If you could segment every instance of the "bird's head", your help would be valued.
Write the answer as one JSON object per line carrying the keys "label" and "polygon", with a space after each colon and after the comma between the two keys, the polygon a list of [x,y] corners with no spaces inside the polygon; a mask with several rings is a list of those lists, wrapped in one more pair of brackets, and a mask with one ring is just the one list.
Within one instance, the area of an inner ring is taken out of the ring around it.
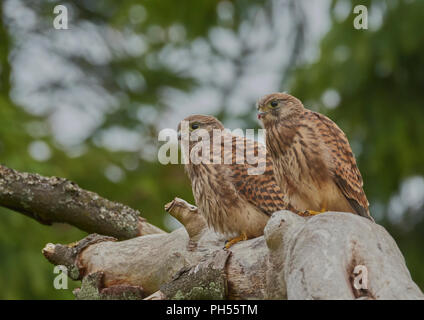
{"label": "bird's head", "polygon": [[258,119],[261,120],[264,125],[275,123],[282,120],[288,119],[302,112],[304,108],[302,102],[295,97],[291,95],[284,93],[273,93],[265,96],[260,99],[257,104],[258,115]]}
{"label": "bird's head", "polygon": [[190,145],[201,139],[208,134],[211,140],[214,130],[224,130],[224,127],[221,122],[212,116],[204,115],[191,115],[180,122],[178,126],[178,130],[179,140],[184,134],[188,135],[186,138],[190,141]]}

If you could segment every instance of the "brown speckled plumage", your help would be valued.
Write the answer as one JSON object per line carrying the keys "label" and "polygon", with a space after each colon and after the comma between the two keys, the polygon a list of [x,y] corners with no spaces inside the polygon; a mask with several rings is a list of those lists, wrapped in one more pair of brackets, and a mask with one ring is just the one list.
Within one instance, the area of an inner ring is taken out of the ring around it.
{"label": "brown speckled plumage", "polygon": [[[266,165],[265,172],[259,175],[248,175],[248,169],[256,168],[258,164],[250,165],[246,161],[242,164],[235,163],[237,150],[242,152],[245,144],[247,153],[260,152],[265,155],[265,147],[253,141],[240,137],[233,136],[228,132],[223,134],[223,138],[220,142],[222,153],[214,157],[222,157],[221,160],[225,159],[225,151],[230,152],[229,156],[232,160],[230,164],[197,164],[189,163],[184,166],[191,181],[193,192],[197,206],[206,219],[209,226],[218,232],[227,235],[236,235],[244,233],[250,238],[261,235],[268,219],[273,212],[283,209],[287,209],[298,212],[286,203],[280,188],[274,179],[274,174],[272,170],[272,161],[269,157],[260,164]],[[195,122],[208,131],[211,138],[213,129],[223,129],[222,124],[212,116],[195,115],[184,119],[191,124]],[[232,149],[224,149],[224,144],[232,141]],[[190,151],[194,143],[190,141]],[[243,143],[237,143],[238,138]]]}
{"label": "brown speckled plumage", "polygon": [[301,210],[312,210],[317,211],[326,210],[350,212],[372,219],[369,212],[369,205],[363,189],[363,181],[347,138],[343,132],[335,123],[325,116],[307,109],[303,105],[297,98],[285,93],[275,93],[263,97],[258,103],[259,117],[262,121],[266,130],[266,145],[273,160],[276,179],[292,205]]}

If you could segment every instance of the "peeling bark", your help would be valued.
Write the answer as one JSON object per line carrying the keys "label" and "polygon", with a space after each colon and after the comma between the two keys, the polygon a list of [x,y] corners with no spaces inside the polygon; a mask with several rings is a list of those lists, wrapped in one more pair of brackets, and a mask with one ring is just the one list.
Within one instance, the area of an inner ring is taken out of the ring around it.
{"label": "peeling bark", "polygon": [[226,298],[227,294],[227,280],[225,272],[225,267],[231,252],[224,250],[217,250],[209,256],[204,257],[204,259],[196,265],[186,270],[180,270],[174,278],[168,283],[163,284],[160,290],[168,299],[183,300],[198,300],[202,299],[215,300],[221,300]]}
{"label": "peeling bark", "polygon": [[[224,248],[224,240],[208,229],[201,230],[202,235],[196,242],[196,249],[192,250],[189,245],[191,239],[185,229],[181,228],[169,234],[151,235],[119,242],[105,241],[91,245],[79,254],[75,263],[88,275],[98,272],[104,273],[104,287],[122,285],[142,287],[148,300],[163,299],[205,298],[254,299],[424,299],[423,294],[411,278],[403,257],[393,240],[384,228],[363,218],[349,213],[329,212],[310,218],[300,217],[288,211],[274,213],[266,226],[264,236],[238,243],[230,248],[231,256]],[[359,264],[365,266],[368,274],[368,287],[357,292],[353,283],[355,276],[354,267]],[[182,206],[179,210],[185,210],[188,216],[193,209],[188,203],[186,209]],[[219,267],[214,268],[211,264],[214,260]],[[196,213],[191,218],[196,219]]]}
{"label": "peeling bark", "polygon": [[111,236],[121,239],[127,239],[149,234],[164,233],[162,230],[150,224],[140,216],[140,212],[122,204],[109,201],[92,192],[84,190],[74,183],[66,179],[55,177],[45,177],[35,174],[19,172],[0,165],[0,205],[28,216],[43,224],[49,225],[55,222],[68,223],[90,233],[97,233]]}
{"label": "peeling bark", "polygon": [[[395,242],[383,227],[359,216],[348,213],[328,212],[312,217],[301,217],[289,211],[276,212],[269,220],[261,237],[237,243],[228,250],[224,249],[225,240],[207,228],[205,220],[194,206],[177,197],[165,206],[166,210],[183,224],[182,228],[166,233],[143,220],[137,211],[101,198],[94,193],[83,190],[71,182],[60,178],[47,178],[34,174],[22,173],[0,166],[0,205],[23,213],[44,223],[66,222],[85,230],[113,236],[90,235],[78,242],[68,245],[48,243],[42,252],[52,264],[67,266],[71,279],[82,280],[81,288],[74,291],[77,299],[234,299],[424,299],[424,295],[412,280],[402,255]],[[361,269],[362,282],[358,288],[358,265]]]}
{"label": "peeling bark", "polygon": [[82,283],[81,288],[75,289],[73,292],[77,300],[141,300],[146,296],[142,288],[138,286],[118,285],[107,288],[103,288],[103,280],[104,274],[101,272],[97,272],[89,275],[83,279]]}

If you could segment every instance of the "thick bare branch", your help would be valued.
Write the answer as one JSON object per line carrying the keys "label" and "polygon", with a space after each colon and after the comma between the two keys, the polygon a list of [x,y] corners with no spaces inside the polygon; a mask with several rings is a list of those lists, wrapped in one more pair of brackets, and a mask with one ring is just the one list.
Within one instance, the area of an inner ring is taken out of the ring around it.
{"label": "thick bare branch", "polygon": [[165,232],[150,224],[140,216],[140,212],[122,204],[113,202],[103,198],[95,193],[84,190],[74,183],[65,179],[56,177],[45,177],[35,174],[19,172],[0,165],[0,206],[5,207],[24,214],[44,224],[50,224],[55,222],[68,223],[90,233],[94,232],[115,237],[121,239],[127,239],[143,235]]}
{"label": "thick bare branch", "polygon": [[[231,247],[231,256],[227,258],[223,240],[210,230],[203,230],[194,250],[188,245],[191,240],[184,227],[167,234],[150,235],[119,242],[104,241],[89,245],[75,257],[74,265],[78,266],[80,274],[86,276],[98,272],[102,273],[102,288],[117,286],[141,286],[148,300],[185,297],[199,297],[198,293],[209,295],[207,282],[217,282],[221,284],[215,297],[222,297],[222,293],[226,291],[226,298],[233,299],[424,299],[424,295],[412,280],[403,258],[396,244],[384,228],[367,220],[349,213],[329,212],[310,218],[300,217],[288,211],[274,213],[266,227],[264,236],[238,243]],[[354,285],[356,275],[355,268],[358,264],[364,267],[367,273],[366,289],[357,290]],[[214,258],[221,267],[216,269],[225,271],[224,278],[210,267],[210,258],[219,255],[222,259]],[[181,207],[180,215],[188,215],[194,210],[189,205]],[[201,290],[194,294],[187,282],[198,283]],[[195,219],[201,215],[194,213],[191,218]],[[187,222],[191,219],[181,219]],[[206,270],[212,270],[209,275]]]}

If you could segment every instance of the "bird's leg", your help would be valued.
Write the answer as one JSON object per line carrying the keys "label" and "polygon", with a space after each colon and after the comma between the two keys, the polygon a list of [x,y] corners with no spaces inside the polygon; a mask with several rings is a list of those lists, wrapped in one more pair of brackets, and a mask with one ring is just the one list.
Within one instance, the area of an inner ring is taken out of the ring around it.
{"label": "bird's leg", "polygon": [[321,211],[320,213],[326,212],[327,210],[327,206],[328,208],[327,204],[327,200],[325,199],[321,205]]}
{"label": "bird's leg", "polygon": [[225,247],[227,249],[231,247],[233,245],[238,242],[247,240],[247,236],[245,232],[242,232],[239,236],[229,240],[226,242]]}

